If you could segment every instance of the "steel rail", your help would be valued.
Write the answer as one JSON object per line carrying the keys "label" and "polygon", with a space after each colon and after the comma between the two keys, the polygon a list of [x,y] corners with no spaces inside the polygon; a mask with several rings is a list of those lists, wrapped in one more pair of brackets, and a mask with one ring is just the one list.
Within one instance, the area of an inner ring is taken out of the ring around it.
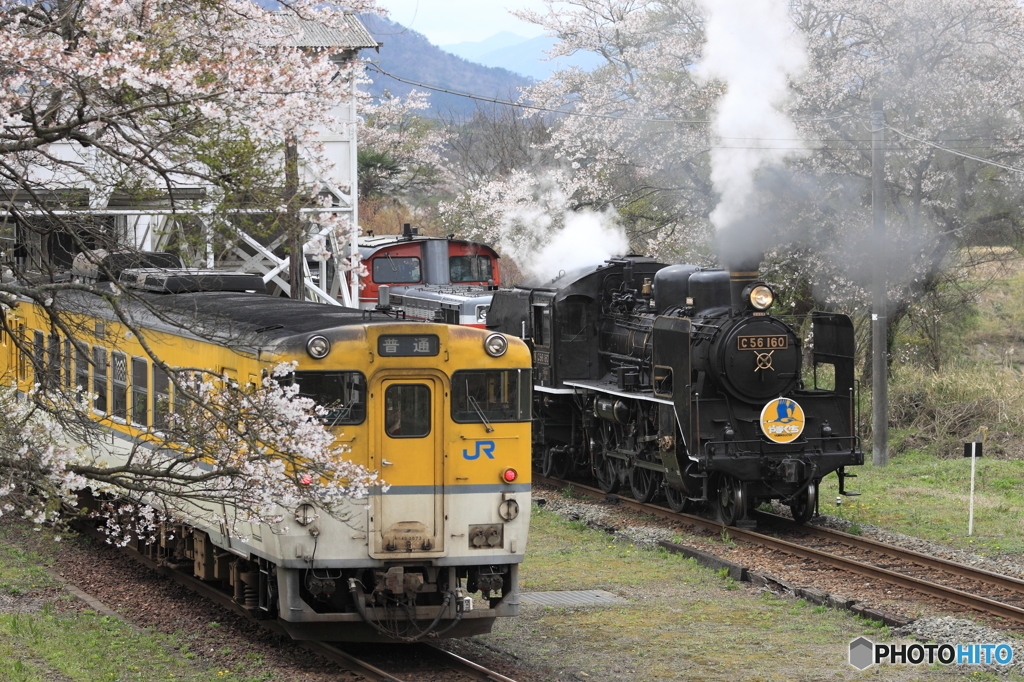
{"label": "steel rail", "polygon": [[439,648],[436,644],[424,644],[428,647],[442,659],[444,663],[459,672],[473,679],[494,682],[516,682],[516,681],[444,649]]}
{"label": "steel rail", "polygon": [[[792,555],[820,562],[845,571],[851,572],[909,589],[1018,622],[1024,622],[1024,609],[896,572],[768,536],[733,526],[725,526],[719,522],[688,514],[677,513],[657,505],[643,504],[630,499],[604,493],[598,489],[576,483],[534,475],[534,482],[560,488],[571,486],[573,490],[592,498],[610,500],[629,508],[714,531],[727,530],[731,539],[767,547]],[[957,565],[970,570],[969,566]]]}
{"label": "steel rail", "polygon": [[[248,620],[288,639],[296,644],[373,682],[404,682],[403,680],[343,650],[336,645],[315,641],[292,640],[286,631],[273,620],[261,620],[256,618],[229,595],[213,586],[193,576],[155,561],[130,547],[125,547],[121,550],[141,564],[166,576],[190,590]],[[493,682],[517,682],[510,678],[432,644],[424,643],[417,645],[427,649],[446,666],[472,679]],[[82,531],[101,542],[105,540],[103,534],[90,527],[82,527]]]}
{"label": "steel rail", "polygon": [[[197,578],[150,559],[133,548],[125,547],[120,550],[145,566],[170,578],[179,584],[214,603],[227,609],[249,621],[290,639],[286,631],[272,620],[261,620],[256,618],[229,595]],[[398,678],[333,646],[313,641],[292,640],[296,644],[373,682],[405,682]],[[105,542],[105,537],[99,531],[88,525],[80,525],[79,530],[100,542]]]}
{"label": "steel rail", "polygon": [[893,558],[907,561],[955,575],[985,582],[1006,590],[1024,595],[1024,580],[929,555],[829,528],[805,525],[796,525],[789,518],[758,511],[758,515],[775,522],[784,524],[799,532],[816,537],[833,540],[856,548],[877,552]]}

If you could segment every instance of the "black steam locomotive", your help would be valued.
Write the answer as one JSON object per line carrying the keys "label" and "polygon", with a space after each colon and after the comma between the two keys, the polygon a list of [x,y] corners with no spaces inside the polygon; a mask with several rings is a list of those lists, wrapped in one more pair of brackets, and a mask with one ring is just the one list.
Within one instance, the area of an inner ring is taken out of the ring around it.
{"label": "black steam locomotive", "polygon": [[813,312],[813,367],[805,381],[802,342],[790,325],[767,312],[775,295],[758,277],[757,266],[729,271],[659,263],[650,258],[630,256],[561,276],[548,284],[495,291],[487,319],[488,329],[519,336],[531,343],[534,363],[534,462],[546,476],[592,475],[608,494],[627,486],[636,500],[649,501],[661,492],[676,512],[704,503],[712,506],[726,525],[747,521],[749,512],[763,501],[778,500],[789,506],[795,519],[804,523],[816,512],[819,481],[834,471],[845,494],[845,467],[864,463],[854,427],[854,334],[851,320],[843,314]]}

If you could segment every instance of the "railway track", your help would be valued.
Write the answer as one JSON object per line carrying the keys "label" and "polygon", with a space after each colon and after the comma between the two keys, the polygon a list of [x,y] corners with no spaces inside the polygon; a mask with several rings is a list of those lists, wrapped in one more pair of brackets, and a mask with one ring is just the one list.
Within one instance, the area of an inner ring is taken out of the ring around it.
{"label": "railway track", "polygon": [[[760,518],[784,530],[790,537],[785,539],[745,529],[729,526],[728,533],[733,540],[767,548],[812,561],[947,601],[1010,621],[1019,627],[1024,625],[1024,581],[1011,577],[830,529],[812,526],[799,526],[784,517],[761,513]],[[575,493],[599,500],[613,499],[622,506],[674,521],[716,532],[724,528],[720,522],[689,514],[676,513],[657,505],[643,504],[629,498],[606,494],[596,488],[535,475],[534,482],[561,488],[571,485]]]}
{"label": "railway track", "polygon": [[[402,647],[402,658],[409,660],[430,661],[431,679],[436,679],[436,669],[443,668],[456,674],[448,680],[476,680],[494,682],[515,682],[515,680],[431,644],[419,643],[398,645]],[[213,586],[193,576],[158,563],[130,548],[122,548],[123,553],[149,568],[168,577],[193,592],[251,622],[287,638],[287,633],[272,620],[258,620],[231,597]],[[388,664],[375,664],[349,650],[358,648],[344,644],[294,640],[295,644],[371,682],[407,682],[410,677],[400,677],[403,673],[393,674],[384,669]],[[79,530],[100,542],[104,541],[103,535],[91,528],[80,527]]]}

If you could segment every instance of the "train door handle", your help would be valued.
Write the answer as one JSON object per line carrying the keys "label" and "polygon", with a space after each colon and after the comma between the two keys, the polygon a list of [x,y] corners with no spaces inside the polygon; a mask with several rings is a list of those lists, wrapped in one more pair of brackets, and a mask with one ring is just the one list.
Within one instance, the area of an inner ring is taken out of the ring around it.
{"label": "train door handle", "polygon": [[390,466],[394,464],[385,459],[382,459],[381,461],[381,465],[384,466]]}

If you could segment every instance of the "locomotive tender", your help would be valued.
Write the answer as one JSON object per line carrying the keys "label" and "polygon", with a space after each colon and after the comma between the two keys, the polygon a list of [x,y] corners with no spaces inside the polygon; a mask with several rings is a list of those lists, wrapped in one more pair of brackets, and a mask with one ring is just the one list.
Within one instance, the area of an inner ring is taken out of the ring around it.
{"label": "locomotive tender", "polygon": [[[461,637],[490,631],[495,618],[518,615],[518,568],[525,554],[530,514],[530,446],[531,364],[528,349],[520,339],[473,328],[392,319],[384,314],[250,293],[263,287],[259,275],[129,268],[121,276],[121,287],[140,287],[122,306],[155,354],[171,368],[199,368],[227,380],[257,385],[262,375],[284,361],[297,363],[292,377],[302,394],[329,408],[325,417],[340,441],[349,445],[348,458],[378,472],[391,489],[348,501],[339,518],[306,503],[281,511],[282,522],[270,525],[243,524],[240,534],[195,518],[165,525],[157,543],[137,542],[138,551],[217,584],[258,617],[273,619],[294,638],[312,640],[409,641],[427,636]],[[70,339],[51,326],[46,310],[26,298],[13,308],[0,308],[0,378],[26,392],[36,382],[91,393],[93,419],[123,448],[161,442],[161,428],[179,400],[174,384],[101,296],[75,290],[55,296],[53,306],[65,306],[78,336]],[[118,452],[96,451],[96,457],[116,464]]]}
{"label": "locomotive tender", "polygon": [[851,319],[843,314],[813,312],[812,385],[804,385],[802,340],[788,323],[768,312],[775,295],[758,277],[759,260],[730,271],[659,263],[647,257],[629,256],[560,276],[549,283],[495,291],[486,328],[526,339],[532,347],[534,366],[534,462],[545,475],[591,474],[606,493],[626,486],[636,499],[647,502],[662,490],[670,507],[678,512],[697,504],[710,504],[725,524],[749,523],[748,514],[763,501],[778,500],[789,506],[796,521],[805,522],[816,512],[819,481],[835,471],[844,495],[845,467],[864,463],[854,427],[854,339]]}

